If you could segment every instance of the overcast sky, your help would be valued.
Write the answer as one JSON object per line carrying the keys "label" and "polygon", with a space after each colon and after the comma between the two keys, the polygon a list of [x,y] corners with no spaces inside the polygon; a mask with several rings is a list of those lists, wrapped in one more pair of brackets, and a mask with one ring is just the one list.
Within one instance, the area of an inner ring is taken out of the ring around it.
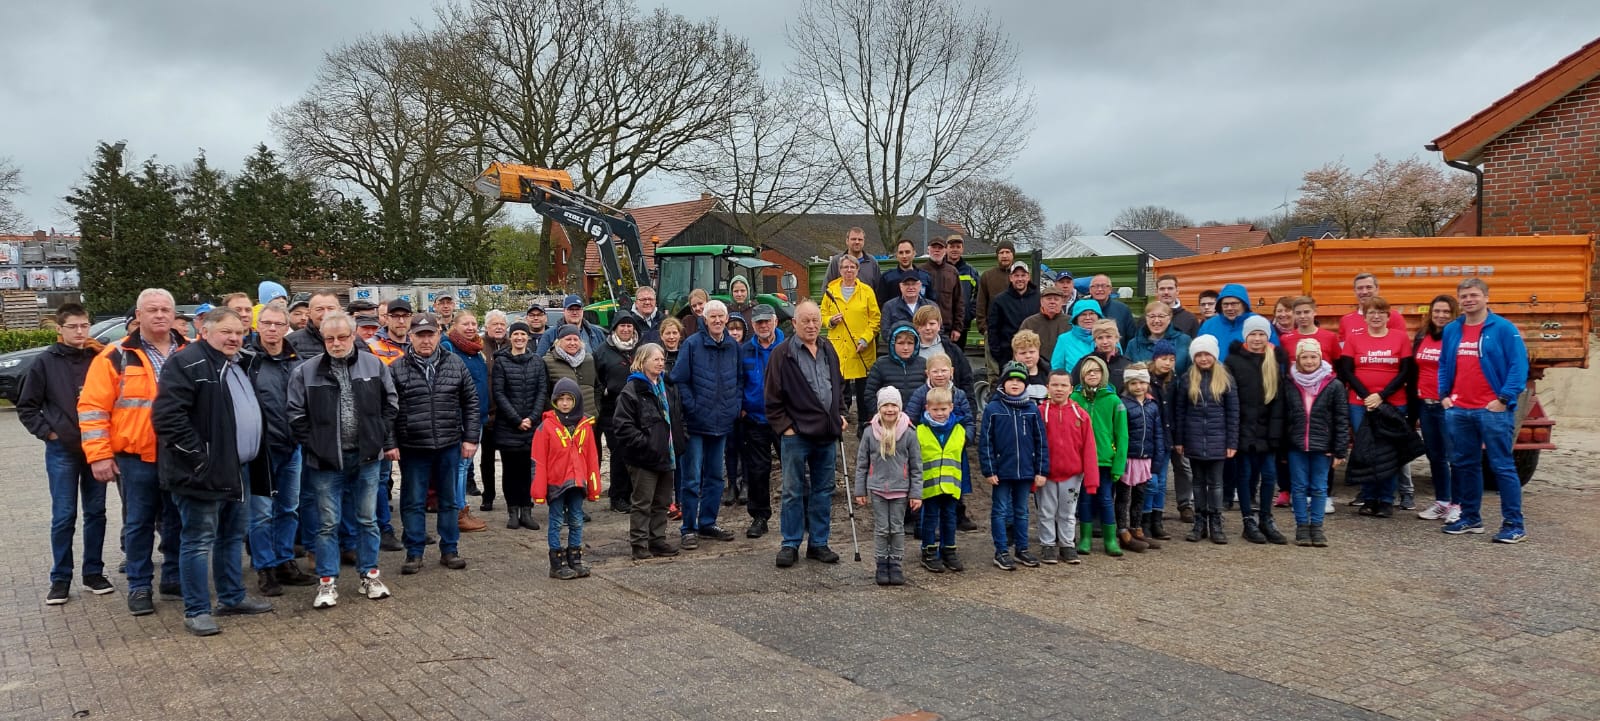
{"label": "overcast sky", "polygon": [[[1592,0],[1441,0],[1426,2],[1359,0],[1334,3],[995,0],[970,6],[989,9],[1021,47],[1020,69],[1037,91],[1038,111],[1031,140],[1010,171],[1010,178],[1042,203],[1049,223],[1073,219],[1095,234],[1126,205],[1161,204],[1200,220],[1265,216],[1293,197],[1303,171],[1340,158],[1363,168],[1375,153],[1404,158],[1600,33],[1600,3]],[[97,141],[127,140],[132,158],[182,164],[203,147],[214,165],[233,172],[258,141],[273,142],[269,114],[305,92],[325,51],[366,34],[401,30],[431,19],[433,0],[121,1],[54,0],[0,5],[0,27],[8,29],[0,55],[0,152],[21,167],[28,190],[21,207],[39,227],[72,228],[62,197],[81,177]],[[674,0],[667,6],[691,18],[717,17],[729,30],[748,38],[768,74],[778,75],[789,56],[783,25],[798,10],[798,0]],[[647,187],[646,204],[693,198],[695,190],[657,181]]]}

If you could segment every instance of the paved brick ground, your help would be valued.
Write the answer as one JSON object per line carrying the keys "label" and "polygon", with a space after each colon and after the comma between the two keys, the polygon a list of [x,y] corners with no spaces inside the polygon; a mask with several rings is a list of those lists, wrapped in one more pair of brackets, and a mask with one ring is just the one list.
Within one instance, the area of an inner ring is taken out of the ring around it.
{"label": "paved brick ground", "polygon": [[[6,410],[0,413],[0,548],[0,719],[150,719],[753,718],[880,719],[922,710],[950,719],[1107,718],[1600,719],[1600,568],[1593,562],[1600,498],[1583,483],[1536,484],[1526,498],[1533,539],[1519,547],[1495,547],[1483,537],[1446,538],[1430,522],[1355,518],[1345,508],[1329,522],[1329,549],[1176,544],[1145,555],[1006,573],[974,561],[966,574],[933,576],[912,569],[908,589],[877,589],[866,565],[772,567],[776,539],[712,543],[675,560],[637,564],[626,558],[622,517],[591,506],[596,520],[587,531],[596,572],[590,580],[559,584],[545,577],[543,532],[506,531],[497,512],[488,532],[468,535],[462,546],[471,568],[398,576],[399,554],[384,554],[383,567],[397,596],[381,603],[353,597],[353,580],[336,610],[312,612],[310,589],[290,589],[270,616],[223,620],[223,635],[199,640],[182,633],[180,604],[162,600],[154,617],[130,618],[123,593],[93,598],[75,588],[69,605],[45,608],[48,511],[40,448]],[[969,561],[984,560],[987,533],[966,536]],[[847,553],[850,530],[837,513],[834,546]],[[723,522],[742,531],[744,514],[728,511]],[[973,502],[983,524],[987,497]]]}

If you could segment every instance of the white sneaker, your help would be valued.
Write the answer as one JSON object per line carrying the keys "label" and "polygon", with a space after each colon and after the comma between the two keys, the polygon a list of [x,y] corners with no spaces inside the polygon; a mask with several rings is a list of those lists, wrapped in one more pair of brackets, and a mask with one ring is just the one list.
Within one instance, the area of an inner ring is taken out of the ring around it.
{"label": "white sneaker", "polygon": [[1461,507],[1457,504],[1450,504],[1448,507],[1448,511],[1442,519],[1446,524],[1454,523],[1460,520],[1461,514]]}
{"label": "white sneaker", "polygon": [[380,580],[378,571],[374,570],[370,575],[363,578],[357,591],[372,600],[377,600],[389,597],[391,595],[385,584]]}
{"label": "white sneaker", "polygon": [[1333,498],[1331,496],[1326,498],[1325,505],[1325,514],[1332,514],[1336,513],[1336,504]]}
{"label": "white sneaker", "polygon": [[1439,520],[1443,518],[1448,514],[1449,504],[1441,501],[1436,501],[1425,509],[1417,513],[1418,518],[1425,520]]}
{"label": "white sneaker", "polygon": [[336,583],[333,579],[324,578],[319,584],[317,594],[313,602],[313,608],[318,609],[331,608],[337,604],[338,594]]}

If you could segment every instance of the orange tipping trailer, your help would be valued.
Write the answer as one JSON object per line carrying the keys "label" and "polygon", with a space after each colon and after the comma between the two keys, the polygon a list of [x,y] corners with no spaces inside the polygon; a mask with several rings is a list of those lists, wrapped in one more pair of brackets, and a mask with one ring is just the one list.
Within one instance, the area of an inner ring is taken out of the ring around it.
{"label": "orange tipping trailer", "polygon": [[1205,288],[1217,289],[1229,282],[1242,283],[1251,294],[1254,309],[1269,316],[1278,297],[1308,295],[1317,299],[1319,323],[1335,331],[1340,317],[1354,310],[1353,278],[1364,271],[1376,275],[1382,297],[1403,312],[1413,334],[1426,317],[1429,302],[1438,294],[1451,294],[1464,277],[1480,277],[1490,286],[1490,309],[1514,322],[1522,332],[1530,357],[1529,397],[1519,404],[1520,422],[1516,450],[1523,484],[1532,476],[1540,450],[1556,448],[1550,441],[1551,419],[1546,416],[1533,389],[1546,368],[1587,366],[1591,320],[1589,287],[1596,249],[1593,235],[1548,236],[1340,239],[1309,239],[1242,250],[1158,261],[1153,265],[1156,275],[1174,273],[1190,298]]}

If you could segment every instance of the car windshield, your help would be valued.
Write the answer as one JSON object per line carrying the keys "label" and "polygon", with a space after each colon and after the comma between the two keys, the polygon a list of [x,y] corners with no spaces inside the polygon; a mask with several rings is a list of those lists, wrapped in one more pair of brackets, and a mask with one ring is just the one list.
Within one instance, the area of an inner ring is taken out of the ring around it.
{"label": "car windshield", "polygon": [[90,330],[91,336],[102,343],[111,343],[122,339],[127,335],[126,322],[122,319],[108,319],[95,324]]}

